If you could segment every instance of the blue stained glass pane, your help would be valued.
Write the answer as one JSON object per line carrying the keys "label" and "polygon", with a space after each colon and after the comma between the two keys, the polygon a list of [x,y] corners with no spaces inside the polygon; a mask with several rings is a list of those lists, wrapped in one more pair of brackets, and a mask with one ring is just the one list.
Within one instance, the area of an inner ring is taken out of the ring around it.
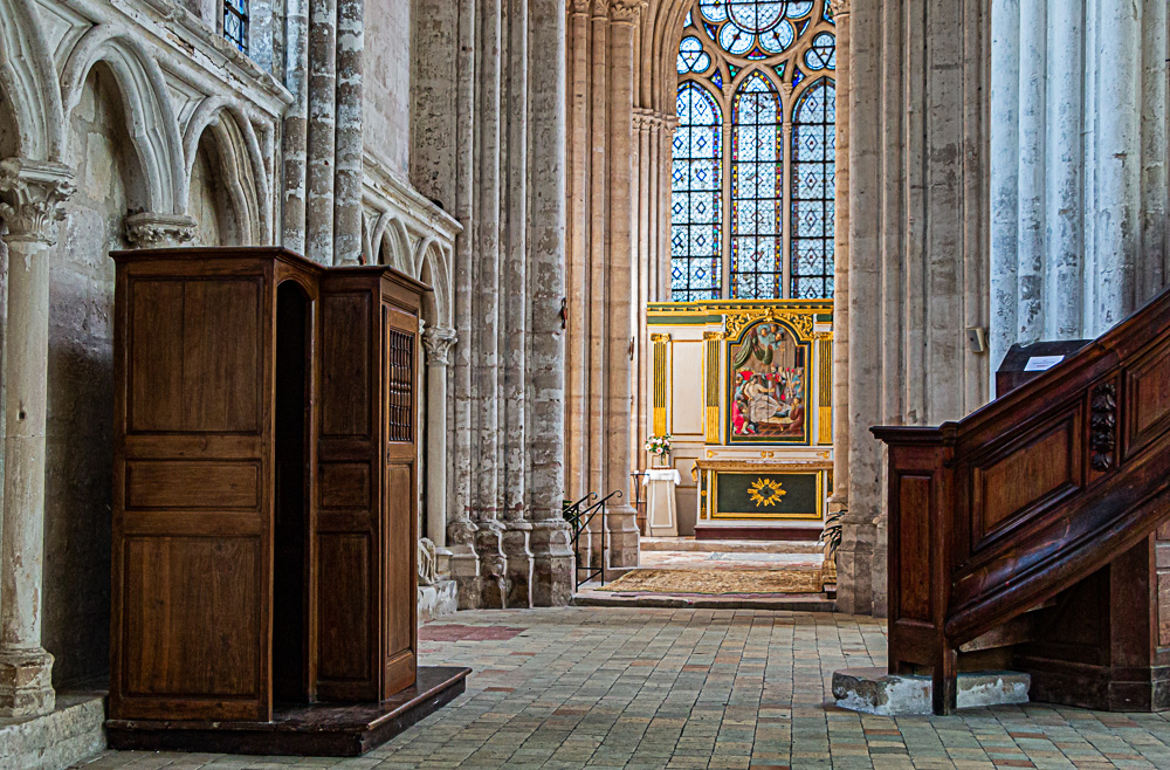
{"label": "blue stained glass pane", "polygon": [[830,78],[822,78],[809,86],[800,97],[794,111],[792,138],[792,199],[791,222],[792,232],[791,295],[799,298],[832,297],[835,202],[835,86]]}
{"label": "blue stained glass pane", "polygon": [[728,0],[700,0],[699,5],[702,15],[707,19],[713,22],[719,22],[724,21],[728,18],[727,13],[727,4]]}
{"label": "blue stained glass pane", "polygon": [[225,0],[223,8],[223,36],[240,50],[246,53],[248,49],[247,42],[247,31],[249,15],[248,0]]}
{"label": "blue stained glass pane", "polygon": [[812,0],[788,0],[786,15],[790,18],[795,19],[802,18],[810,13],[814,4]]}
{"label": "blue stained glass pane", "polygon": [[824,69],[835,69],[836,60],[835,43],[835,38],[831,33],[821,32],[814,37],[810,48],[805,52],[804,61],[807,68],[812,71]]}
{"label": "blue stained glass pane", "polygon": [[693,81],[679,84],[676,104],[679,123],[673,138],[671,217],[671,297],[677,301],[718,298],[720,293],[721,162],[722,114],[708,91]]}
{"label": "blue stained glass pane", "polygon": [[684,74],[691,72],[704,72],[710,65],[710,56],[704,52],[701,41],[696,36],[687,36],[682,39],[676,63],[677,73]]}
{"label": "blue stained glass pane", "polygon": [[758,73],[752,73],[741,84],[732,102],[733,140],[732,224],[732,296],[738,298],[774,298],[779,296],[779,277],[782,272],[782,231],[781,144],[782,131],[779,96],[772,84]]}
{"label": "blue stained glass pane", "polygon": [[734,24],[728,23],[723,26],[719,33],[718,41],[726,51],[734,55],[743,55],[751,49],[756,36],[741,29]]}
{"label": "blue stained glass pane", "polygon": [[710,78],[713,83],[721,90],[723,86],[723,81],[722,72],[719,70],[717,68]]}
{"label": "blue stained glass pane", "polygon": [[760,35],[759,39],[760,45],[765,51],[774,54],[782,53],[792,45],[796,38],[795,31],[789,22],[785,21]]}
{"label": "blue stained glass pane", "polygon": [[767,30],[774,26],[784,15],[787,3],[783,1],[778,2],[765,0],[728,0],[728,12],[732,21],[748,32],[757,33]]}

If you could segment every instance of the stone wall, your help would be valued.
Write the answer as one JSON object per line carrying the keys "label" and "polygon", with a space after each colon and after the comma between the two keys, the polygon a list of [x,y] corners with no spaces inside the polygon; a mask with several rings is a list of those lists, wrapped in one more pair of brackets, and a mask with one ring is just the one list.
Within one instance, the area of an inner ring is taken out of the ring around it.
{"label": "stone wall", "polygon": [[369,152],[392,173],[404,179],[409,175],[411,79],[410,0],[370,0],[366,6],[365,41],[367,62],[365,84],[365,142]]}

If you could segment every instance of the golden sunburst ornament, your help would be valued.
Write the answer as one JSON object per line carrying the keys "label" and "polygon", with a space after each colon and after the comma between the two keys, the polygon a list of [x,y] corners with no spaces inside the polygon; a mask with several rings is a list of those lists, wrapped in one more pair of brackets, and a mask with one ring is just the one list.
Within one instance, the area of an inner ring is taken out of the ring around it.
{"label": "golden sunburst ornament", "polygon": [[750,485],[747,491],[750,498],[754,504],[758,506],[769,507],[778,504],[787,493],[783,488],[781,483],[770,479],[759,478]]}

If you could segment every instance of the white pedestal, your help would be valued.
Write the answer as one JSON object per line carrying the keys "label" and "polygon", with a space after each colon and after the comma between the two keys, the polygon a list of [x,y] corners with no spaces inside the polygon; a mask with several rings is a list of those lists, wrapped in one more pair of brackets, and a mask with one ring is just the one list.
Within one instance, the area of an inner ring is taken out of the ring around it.
{"label": "white pedestal", "polygon": [[650,468],[642,482],[647,488],[647,530],[650,537],[678,537],[678,526],[676,510],[675,487],[682,482],[678,471],[673,468]]}

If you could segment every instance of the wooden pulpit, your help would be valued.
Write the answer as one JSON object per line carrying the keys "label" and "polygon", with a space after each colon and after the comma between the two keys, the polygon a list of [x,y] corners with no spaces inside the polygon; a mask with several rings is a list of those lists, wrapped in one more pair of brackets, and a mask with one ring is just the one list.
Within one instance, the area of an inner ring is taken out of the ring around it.
{"label": "wooden pulpit", "polygon": [[186,248],[116,252],[115,345],[115,413],[110,720],[193,720],[271,722],[279,704],[383,701],[416,685],[416,619],[418,316],[424,285],[387,267],[325,268],[279,248]]}

